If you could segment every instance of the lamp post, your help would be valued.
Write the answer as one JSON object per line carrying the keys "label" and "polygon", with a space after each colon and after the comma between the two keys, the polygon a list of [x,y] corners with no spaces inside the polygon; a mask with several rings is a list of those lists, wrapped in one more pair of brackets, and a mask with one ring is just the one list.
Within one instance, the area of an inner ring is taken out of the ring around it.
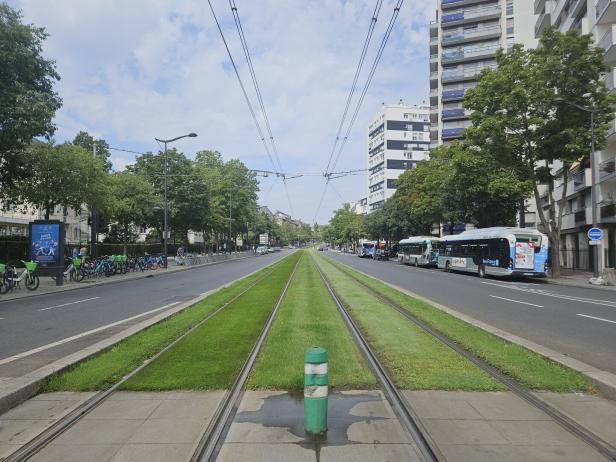
{"label": "lamp post", "polygon": [[[592,227],[597,228],[597,213],[596,180],[595,150],[594,129],[594,121],[595,115],[600,109],[594,105],[590,107],[581,105],[561,98],[557,98],[553,101],[560,103],[563,103],[571,106],[590,114],[591,144],[590,160],[591,176],[591,205]],[[593,279],[599,278],[599,261],[598,246],[593,244]],[[582,95],[586,97],[591,95]]]}
{"label": "lamp post", "polygon": [[156,141],[164,143],[164,164],[163,168],[164,180],[164,222],[163,241],[164,267],[167,268],[167,253],[168,231],[168,197],[167,174],[167,144],[178,140],[183,138],[190,137],[197,137],[197,133],[189,133],[189,134],[180,136],[170,139],[166,140],[155,138]]}

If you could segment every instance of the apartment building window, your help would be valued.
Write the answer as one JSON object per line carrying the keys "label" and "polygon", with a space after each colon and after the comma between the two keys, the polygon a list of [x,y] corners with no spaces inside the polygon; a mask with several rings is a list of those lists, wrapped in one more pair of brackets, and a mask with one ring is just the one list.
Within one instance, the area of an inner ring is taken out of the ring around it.
{"label": "apartment building window", "polygon": [[509,50],[513,47],[514,43],[514,37],[507,37],[507,50]]}
{"label": "apartment building window", "polygon": [[512,18],[507,18],[506,23],[506,33],[509,35],[514,33],[514,19]]}
{"label": "apartment building window", "polygon": [[506,7],[506,15],[508,16],[512,16],[514,13],[514,9],[513,0],[507,0]]}
{"label": "apartment building window", "polygon": [[404,119],[408,119],[410,114],[408,113],[404,113],[403,116]]}

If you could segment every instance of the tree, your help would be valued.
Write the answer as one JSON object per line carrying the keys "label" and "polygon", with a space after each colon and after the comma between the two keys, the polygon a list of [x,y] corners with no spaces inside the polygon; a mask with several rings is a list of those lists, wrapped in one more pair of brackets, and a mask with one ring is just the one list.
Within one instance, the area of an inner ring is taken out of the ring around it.
{"label": "tree", "polygon": [[[609,71],[603,61],[603,50],[592,46],[591,35],[581,35],[576,31],[561,33],[548,27],[536,49],[526,50],[517,44],[508,52],[498,51],[496,70],[485,70],[480,74],[478,85],[466,92],[464,106],[473,110],[471,127],[464,131],[467,142],[492,159],[521,181],[530,180],[542,228],[548,236],[551,250],[552,274],[557,278],[560,274],[560,235],[569,171],[573,163],[587,158],[591,140],[590,121],[587,113],[559,102],[559,97],[584,106],[596,106],[594,141],[598,149],[605,145],[605,131],[614,115],[612,106],[616,100],[615,96],[609,94],[600,74]],[[547,187],[549,202],[548,215],[543,210],[539,185]],[[562,193],[554,195],[557,180],[563,184]]]}
{"label": "tree", "polygon": [[16,181],[10,195],[25,207],[40,206],[45,213],[45,218],[49,219],[52,212],[58,207],[80,210],[83,205],[93,205],[102,210],[109,209],[109,199],[107,179],[100,160],[94,158],[86,151],[79,147],[70,144],[54,145],[52,141],[48,142],[34,141],[24,153],[25,160],[30,166],[30,177]]}
{"label": "tree", "polygon": [[57,109],[61,108],[61,100],[53,88],[54,82],[60,78],[55,69],[54,61],[46,59],[42,56],[42,45],[47,36],[44,29],[22,23],[21,13],[14,10],[5,3],[0,3],[0,70],[0,190],[10,187],[13,182],[30,174],[30,169],[22,152],[35,136],[50,139],[56,129],[52,121]]}
{"label": "tree", "polygon": [[345,203],[341,208],[335,211],[333,216],[329,223],[329,236],[333,243],[340,245],[345,243],[354,245],[358,244],[359,239],[363,237],[365,234],[363,223],[363,217],[353,212],[349,203]]}
{"label": "tree", "polygon": [[101,159],[104,169],[107,173],[111,172],[112,164],[109,159],[110,155],[108,143],[103,139],[95,139],[86,132],[80,131],[75,137],[72,144],[82,147],[87,151],[93,154],[94,145],[96,145],[96,156]]}

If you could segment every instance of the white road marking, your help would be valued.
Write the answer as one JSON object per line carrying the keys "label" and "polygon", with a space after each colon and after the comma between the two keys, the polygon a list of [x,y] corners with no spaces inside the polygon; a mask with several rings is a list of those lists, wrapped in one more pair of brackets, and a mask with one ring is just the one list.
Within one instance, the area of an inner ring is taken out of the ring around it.
{"label": "white road marking", "polygon": [[612,323],[616,324],[616,321],[592,316],[583,314],[578,314],[576,315],[597,320],[605,322]]}
{"label": "white road marking", "polygon": [[132,320],[134,320],[171,307],[180,303],[179,301],[142,313],[110,324],[108,324],[58,341],[30,350],[26,351],[10,357],[5,358],[0,360],[0,365],[6,364],[14,361],[40,352],[87,336],[116,326]]}
{"label": "white road marking", "polygon": [[607,300],[595,299],[552,293],[541,289],[525,288],[514,286],[509,286],[483,281],[478,281],[481,283],[509,289],[522,291],[528,293],[567,300],[579,302],[616,308],[616,302]]}
{"label": "white road marking", "polygon": [[62,304],[44,308],[42,309],[37,310],[39,311],[44,311],[71,305],[85,302],[101,298],[99,297],[94,297],[86,299],[85,299],[67,303]]}
{"label": "white road marking", "polygon": [[490,297],[498,299],[504,300],[521,304],[528,305],[536,307],[543,308],[543,307],[544,306],[531,303],[515,300],[502,297],[493,295],[490,295]]}

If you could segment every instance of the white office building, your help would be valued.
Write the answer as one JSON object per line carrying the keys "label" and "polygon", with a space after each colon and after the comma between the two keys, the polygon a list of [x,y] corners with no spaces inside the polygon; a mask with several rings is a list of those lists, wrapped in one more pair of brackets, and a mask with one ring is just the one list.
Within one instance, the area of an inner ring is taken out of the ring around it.
{"label": "white office building", "polygon": [[[607,86],[612,92],[616,87],[615,71],[616,63],[616,0],[534,0],[534,13],[538,15],[535,25],[536,36],[540,37],[544,29],[550,24],[563,32],[573,29],[585,34],[593,34],[594,43],[605,50],[605,61],[610,67],[610,71],[603,77]],[[561,251],[562,262],[564,267],[587,270],[592,270],[594,264],[586,233],[592,223],[591,188],[591,167],[588,160],[584,164],[575,164],[569,173],[570,182],[567,186],[563,213]],[[607,134],[607,147],[602,151],[596,153],[595,177],[597,184],[597,219],[599,227],[605,231],[599,250],[599,269],[607,267],[616,268],[616,125],[614,121]],[[556,200],[562,200],[564,184],[557,184],[553,195]],[[548,202],[547,191],[542,198],[547,208]]]}
{"label": "white office building", "polygon": [[426,105],[410,105],[403,103],[401,99],[397,104],[383,104],[376,115],[369,124],[368,131],[368,185],[366,209],[368,213],[381,207],[384,201],[392,196],[396,189],[396,181],[402,172],[411,168],[419,161],[427,159],[429,155],[430,137],[430,108]]}
{"label": "white office building", "polygon": [[483,68],[494,68],[496,51],[500,48],[506,49],[516,43],[520,43],[527,47],[535,47],[537,42],[534,29],[535,19],[532,0],[439,0],[436,18],[430,25],[430,72],[431,140],[434,146],[460,138],[463,129],[470,125],[469,111],[465,110],[462,103],[465,91],[477,85],[476,76]]}

